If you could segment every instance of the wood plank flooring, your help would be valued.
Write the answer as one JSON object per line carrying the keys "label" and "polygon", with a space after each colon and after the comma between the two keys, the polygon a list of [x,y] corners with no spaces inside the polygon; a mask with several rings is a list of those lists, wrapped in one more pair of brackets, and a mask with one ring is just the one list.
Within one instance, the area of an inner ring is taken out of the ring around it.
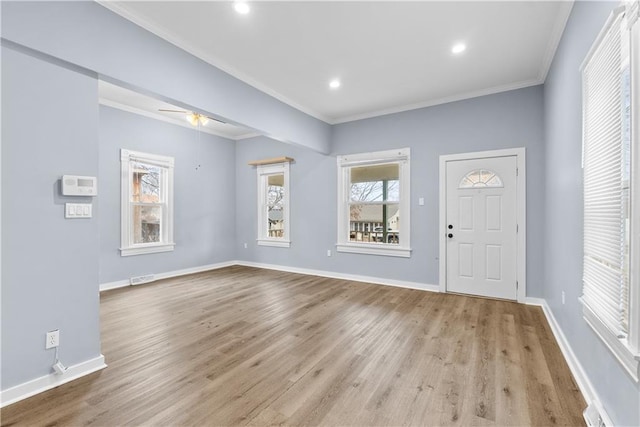
{"label": "wood plank flooring", "polygon": [[363,425],[431,425],[489,426],[506,425],[584,425],[581,414],[586,406],[540,308],[501,301],[404,289],[237,266],[101,294],[102,350],[109,368],[7,407],[1,411],[2,425],[54,426],[187,425]]}

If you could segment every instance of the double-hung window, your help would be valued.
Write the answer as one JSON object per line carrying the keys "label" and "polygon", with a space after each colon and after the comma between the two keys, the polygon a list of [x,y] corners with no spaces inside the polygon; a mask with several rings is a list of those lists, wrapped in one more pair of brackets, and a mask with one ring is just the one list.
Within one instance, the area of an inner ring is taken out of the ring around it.
{"label": "double-hung window", "polygon": [[640,64],[639,29],[632,18],[637,16],[638,1],[614,11],[583,63],[583,156],[584,178],[584,253],[582,302],[584,318],[597,334],[608,346],[633,379],[638,382],[640,357],[640,269],[640,156],[637,150],[640,146],[638,114]]}
{"label": "double-hung window", "polygon": [[174,247],[173,236],[173,181],[174,159],[169,157],[121,149],[121,255],[125,256],[145,254],[159,252],[172,251]]}
{"label": "double-hung window", "polygon": [[411,252],[410,245],[410,149],[406,148],[395,150],[339,156],[337,160],[338,172],[338,234],[337,251],[344,252],[404,257],[410,257]]}
{"label": "double-hung window", "polygon": [[258,245],[265,246],[290,247],[289,200],[290,196],[289,187],[289,161],[280,163],[260,165],[257,168],[258,186],[258,234],[257,241]]}

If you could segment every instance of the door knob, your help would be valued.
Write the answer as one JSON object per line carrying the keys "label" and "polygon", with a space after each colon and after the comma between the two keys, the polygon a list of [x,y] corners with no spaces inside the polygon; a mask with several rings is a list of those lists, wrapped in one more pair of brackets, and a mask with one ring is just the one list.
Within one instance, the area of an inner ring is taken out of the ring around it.
{"label": "door knob", "polygon": [[453,227],[453,225],[449,224],[448,227],[448,229],[452,229]]}
{"label": "door knob", "polygon": [[448,235],[448,238],[452,238],[453,236],[452,232],[451,234],[450,232]]}

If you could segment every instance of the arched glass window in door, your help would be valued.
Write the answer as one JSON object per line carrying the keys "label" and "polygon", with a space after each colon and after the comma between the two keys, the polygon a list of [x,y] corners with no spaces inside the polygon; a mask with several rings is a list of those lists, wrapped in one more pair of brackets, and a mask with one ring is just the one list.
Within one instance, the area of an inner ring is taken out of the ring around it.
{"label": "arched glass window in door", "polygon": [[500,177],[494,171],[483,169],[477,169],[466,174],[461,180],[458,187],[462,189],[469,188],[490,188],[503,187],[503,183]]}

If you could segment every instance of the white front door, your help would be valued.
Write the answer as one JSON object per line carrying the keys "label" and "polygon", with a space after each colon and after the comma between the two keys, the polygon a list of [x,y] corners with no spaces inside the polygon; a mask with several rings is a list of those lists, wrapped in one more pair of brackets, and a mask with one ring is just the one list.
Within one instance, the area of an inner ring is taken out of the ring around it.
{"label": "white front door", "polygon": [[517,169],[517,156],[506,156],[477,159],[446,161],[446,287],[447,291],[513,300],[517,299]]}

